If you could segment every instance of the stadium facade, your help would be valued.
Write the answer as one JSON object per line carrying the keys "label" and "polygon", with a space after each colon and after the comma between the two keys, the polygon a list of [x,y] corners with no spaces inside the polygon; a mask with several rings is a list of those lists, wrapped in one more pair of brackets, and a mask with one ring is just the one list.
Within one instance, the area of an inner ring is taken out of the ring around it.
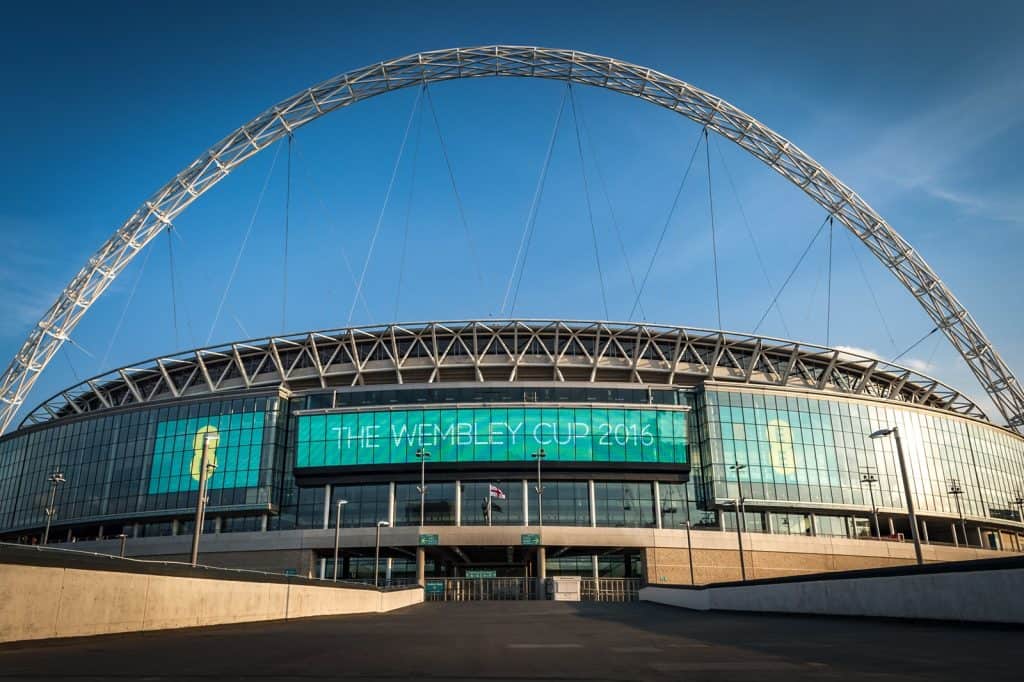
{"label": "stadium facade", "polygon": [[[335,524],[341,527],[339,578],[372,578],[379,531],[381,561],[391,579],[470,576],[602,575],[672,582],[729,578],[735,569],[736,500],[740,498],[753,575],[762,576],[913,561],[905,499],[893,439],[868,437],[876,430],[897,426],[902,437],[922,538],[935,560],[1023,549],[1024,438],[994,424],[965,395],[910,369],[824,347],[742,334],[657,325],[525,320],[428,323],[336,330],[242,342],[191,351],[122,368],[65,390],[29,412],[18,429],[0,439],[0,541],[40,543],[51,510],[50,541],[112,552],[122,539],[131,556],[185,557],[194,525],[203,451],[212,463],[201,561],[214,564],[332,576]],[[66,482],[50,483],[57,471]]]}

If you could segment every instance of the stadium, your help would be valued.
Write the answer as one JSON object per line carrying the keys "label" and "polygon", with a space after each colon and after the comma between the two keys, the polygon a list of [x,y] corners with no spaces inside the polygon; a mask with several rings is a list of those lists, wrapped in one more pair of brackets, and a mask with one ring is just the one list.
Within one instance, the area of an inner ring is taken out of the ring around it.
{"label": "stadium", "polygon": [[795,183],[860,239],[911,292],[964,358],[1009,426],[999,426],[964,394],[908,367],[834,348],[753,334],[633,322],[515,319],[392,324],[276,336],[195,349],[119,368],[72,386],[26,412],[18,427],[0,439],[0,540],[186,561],[201,523],[201,563],[327,578],[392,582],[479,580],[510,595],[547,576],[582,576],[585,590],[631,594],[642,583],[687,584],[992,556],[1023,550],[1024,446],[1020,429],[1024,391],[969,315],[920,256],[857,195],[790,143],[719,98],[652,70],[579,52],[499,46],[423,53],[338,76],[274,107],[212,148],[145,203],[81,271],[31,334],[3,377],[4,426],[10,424],[35,380],[89,306],[134,256],[188,205],[252,155],[329,111],[392,90],[455,78],[509,76],[559,79],[614,90],[672,109],[739,145]]}

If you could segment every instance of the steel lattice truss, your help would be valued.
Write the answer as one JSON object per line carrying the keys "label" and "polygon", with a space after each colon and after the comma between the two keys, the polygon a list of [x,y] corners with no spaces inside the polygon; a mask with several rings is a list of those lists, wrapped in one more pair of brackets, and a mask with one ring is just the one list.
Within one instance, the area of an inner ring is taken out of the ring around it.
{"label": "steel lattice truss", "polygon": [[337,387],[430,384],[445,382],[576,382],[684,386],[708,381],[749,384],[818,391],[904,402],[984,419],[979,407],[954,389],[909,369],[834,349],[759,336],[671,326],[583,321],[512,320],[444,322],[345,329],[267,338],[201,349],[125,367],[86,381],[51,398],[27,415],[26,424],[127,406],[252,390],[313,390]]}
{"label": "steel lattice truss", "polygon": [[854,192],[798,147],[724,100],[684,82],[650,69],[601,56],[568,50],[513,46],[489,46],[425,52],[359,69],[335,77],[279,103],[217,143],[153,195],[106,242],[72,280],[30,334],[0,379],[0,428],[6,428],[39,375],[85,313],[130,261],[189,205],[243,162],[296,129],[334,110],[393,90],[456,79],[499,76],[545,78],[595,86],[643,99],[683,115],[730,140],[791,181],[851,230],[911,293],[957,349],[1008,423],[1020,432],[1024,426],[1024,390],[972,317],[925,261],[885,220]]}

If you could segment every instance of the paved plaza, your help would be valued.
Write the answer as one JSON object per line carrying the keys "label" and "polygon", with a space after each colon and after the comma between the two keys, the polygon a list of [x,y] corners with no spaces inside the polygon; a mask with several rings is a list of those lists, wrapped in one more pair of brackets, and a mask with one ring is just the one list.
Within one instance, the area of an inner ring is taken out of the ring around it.
{"label": "paved plaza", "polygon": [[749,682],[802,679],[1019,679],[1020,665],[1013,654],[1024,634],[1020,629],[814,617],[691,612],[649,603],[472,602],[468,603],[427,603],[389,614],[335,617],[27,643],[0,646],[0,679],[295,680],[320,679],[543,680],[742,680]]}

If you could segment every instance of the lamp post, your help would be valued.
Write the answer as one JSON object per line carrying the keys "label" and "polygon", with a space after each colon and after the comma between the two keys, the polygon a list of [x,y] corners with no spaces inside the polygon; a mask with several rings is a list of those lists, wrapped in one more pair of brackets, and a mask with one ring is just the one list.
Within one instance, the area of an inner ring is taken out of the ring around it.
{"label": "lamp post", "polygon": [[535,488],[538,498],[538,525],[542,527],[543,523],[542,502],[543,488],[541,476],[541,462],[546,456],[545,449],[541,448],[530,455],[537,461],[537,482]]}
{"label": "lamp post", "polygon": [[959,518],[965,546],[969,546],[969,543],[963,509],[960,501],[960,497],[964,492],[958,480],[956,479],[949,479],[949,486],[947,491],[955,500]]}
{"label": "lamp post", "polygon": [[907,469],[898,427],[894,426],[889,428],[880,429],[870,434],[870,438],[876,439],[892,435],[895,441],[898,459],[907,506],[908,514],[915,551],[916,559],[918,564],[924,564],[918,527]]}
{"label": "lamp post", "polygon": [[216,468],[216,464],[209,463],[208,458],[211,443],[219,442],[219,437],[215,431],[208,431],[203,434],[203,444],[201,452],[199,472],[199,486],[191,552],[191,565],[196,567],[198,559],[199,545],[204,523],[207,499],[207,481],[209,477]]}
{"label": "lamp post", "polygon": [[729,468],[735,471],[737,476],[738,498],[735,502],[735,506],[737,515],[737,532],[741,574],[742,581],[746,581],[745,559],[743,545],[743,532],[745,529],[745,515],[744,500],[739,472],[748,466],[735,461]]}
{"label": "lamp post", "polygon": [[873,493],[873,485],[879,481],[877,477],[869,468],[861,476],[861,483],[868,486],[871,505],[872,515],[876,537],[881,538],[877,510]]}
{"label": "lamp post", "polygon": [[425,516],[425,496],[427,489],[425,482],[425,463],[427,459],[431,457],[431,453],[427,452],[421,448],[416,451],[415,456],[421,461],[421,477],[420,484],[417,488],[420,495],[420,526],[424,526]]}
{"label": "lamp post", "polygon": [[348,500],[340,499],[336,501],[335,535],[334,540],[333,571],[333,581],[337,582],[339,555],[340,537],[340,533],[342,513],[342,509],[344,505],[348,504]]}
{"label": "lamp post", "polygon": [[58,486],[66,482],[66,479],[61,471],[58,469],[47,478],[51,485],[49,504],[44,510],[47,518],[42,544],[44,545],[48,544],[48,540],[52,519],[56,511],[55,506],[55,497]]}
{"label": "lamp post", "polygon": [[390,522],[385,520],[379,520],[376,525],[375,563],[374,568],[374,585],[376,588],[379,584],[379,566],[380,544],[380,528],[390,526]]}

